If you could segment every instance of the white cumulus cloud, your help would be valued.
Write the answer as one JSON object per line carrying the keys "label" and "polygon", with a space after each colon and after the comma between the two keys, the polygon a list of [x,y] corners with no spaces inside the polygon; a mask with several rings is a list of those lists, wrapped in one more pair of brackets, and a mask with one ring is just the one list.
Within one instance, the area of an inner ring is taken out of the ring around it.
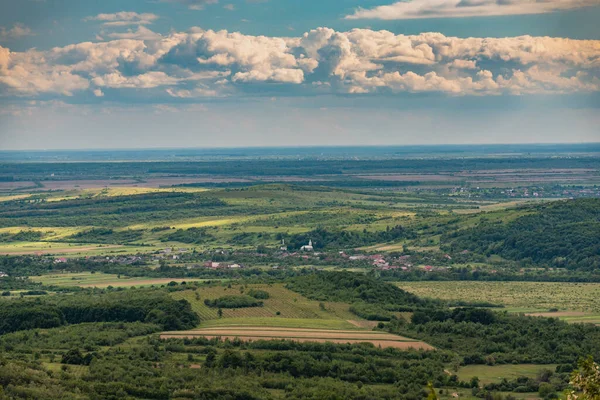
{"label": "white cumulus cloud", "polygon": [[540,14],[600,5],[597,0],[468,0],[410,0],[406,1],[399,1],[390,5],[383,5],[368,9],[360,8],[344,18],[348,19],[370,19],[393,20],[430,18],[453,18],[512,15]]}
{"label": "white cumulus cloud", "polygon": [[297,37],[274,37],[247,35],[235,32],[194,29],[161,36],[142,27],[108,41],[78,43],[45,51],[12,52],[7,48],[0,46],[0,96],[19,96],[35,98],[41,94],[72,96],[89,90],[97,96],[106,88],[111,88],[111,97],[120,91],[149,92],[159,100],[170,101],[180,98],[186,99],[268,93],[278,84],[277,96],[304,94],[346,94],[439,92],[451,96],[586,93],[600,91],[600,41],[526,36],[507,38],[465,38],[449,37],[439,33],[424,33],[417,35],[397,35],[391,32],[362,29],[340,32],[327,28],[314,29]]}

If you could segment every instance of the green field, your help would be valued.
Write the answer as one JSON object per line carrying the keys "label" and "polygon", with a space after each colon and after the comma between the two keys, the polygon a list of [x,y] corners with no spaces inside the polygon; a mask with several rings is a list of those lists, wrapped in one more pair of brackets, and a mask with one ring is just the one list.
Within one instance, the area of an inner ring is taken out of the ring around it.
{"label": "green field", "polygon": [[522,376],[533,378],[537,377],[543,370],[555,371],[556,365],[552,364],[548,365],[528,364],[519,364],[517,365],[512,364],[508,365],[497,365],[493,366],[481,365],[474,365],[464,366],[459,369],[457,373],[460,380],[464,381],[468,381],[473,377],[478,377],[481,384],[498,383],[504,378],[510,380]]}
{"label": "green field", "polygon": [[[544,316],[555,316],[570,322],[581,322],[600,323],[600,284],[596,283],[538,282],[486,282],[468,281],[436,282],[423,281],[419,282],[397,282],[396,286],[422,297],[433,298],[451,301],[463,301],[472,302],[483,301],[491,303],[504,305],[506,311],[513,312],[540,314]],[[557,309],[557,312],[548,312],[552,309]]]}
{"label": "green field", "polygon": [[165,285],[172,281],[178,282],[187,281],[202,281],[198,279],[182,279],[160,278],[142,278],[120,277],[118,275],[99,273],[85,273],[76,273],[56,274],[30,277],[31,281],[39,282],[45,285],[62,286],[75,287],[73,286],[86,287],[92,287],[105,288],[109,286],[116,287],[130,287],[156,286]]}

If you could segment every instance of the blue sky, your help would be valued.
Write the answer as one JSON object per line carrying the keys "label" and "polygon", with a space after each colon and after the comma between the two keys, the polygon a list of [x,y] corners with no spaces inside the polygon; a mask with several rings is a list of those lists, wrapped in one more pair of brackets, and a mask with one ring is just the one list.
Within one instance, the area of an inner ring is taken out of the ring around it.
{"label": "blue sky", "polygon": [[217,146],[409,144],[549,142],[600,142],[600,0],[442,0],[301,0],[89,0],[0,0],[0,149],[135,147],[213,147]]}

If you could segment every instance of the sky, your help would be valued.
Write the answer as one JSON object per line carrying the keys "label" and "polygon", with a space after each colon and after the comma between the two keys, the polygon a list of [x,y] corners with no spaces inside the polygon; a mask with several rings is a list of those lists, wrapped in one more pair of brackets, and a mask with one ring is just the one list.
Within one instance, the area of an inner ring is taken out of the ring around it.
{"label": "sky", "polygon": [[0,0],[0,150],[39,149],[365,145],[600,142],[600,0],[134,0]]}

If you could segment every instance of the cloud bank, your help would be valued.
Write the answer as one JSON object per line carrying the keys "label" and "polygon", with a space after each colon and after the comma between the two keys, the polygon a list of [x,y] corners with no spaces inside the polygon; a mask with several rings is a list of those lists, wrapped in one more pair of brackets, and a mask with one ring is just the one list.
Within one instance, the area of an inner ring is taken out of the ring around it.
{"label": "cloud bank", "polygon": [[388,5],[379,6],[371,9],[358,8],[353,14],[344,17],[348,19],[369,19],[392,20],[435,18],[456,18],[513,15],[541,14],[599,5],[598,0],[410,0],[408,1],[401,1]]}
{"label": "cloud bank", "polygon": [[409,36],[365,29],[338,32],[328,28],[317,28],[298,37],[271,37],[246,35],[234,32],[193,29],[187,32],[176,32],[163,36],[144,28],[118,39],[99,42],[85,42],[43,51],[12,52],[7,48],[0,46],[0,97],[87,96],[98,99],[108,99],[116,93],[127,92],[129,102],[134,95],[149,97],[162,101],[239,95],[263,95],[276,91],[278,96],[306,94],[353,94],[384,93],[391,94],[437,92],[452,96],[584,93],[600,91],[600,41],[526,36],[507,38],[457,38],[431,32]]}
{"label": "cloud bank", "polygon": [[146,25],[152,23],[159,18],[157,15],[150,13],[142,13],[122,11],[117,13],[107,14],[100,14],[96,16],[86,18],[85,21],[99,21],[105,26],[116,26],[139,25]]}
{"label": "cloud bank", "polygon": [[204,9],[205,5],[213,4],[217,4],[220,0],[160,0],[161,2],[168,3],[181,4],[186,6],[191,10],[200,10]]}

